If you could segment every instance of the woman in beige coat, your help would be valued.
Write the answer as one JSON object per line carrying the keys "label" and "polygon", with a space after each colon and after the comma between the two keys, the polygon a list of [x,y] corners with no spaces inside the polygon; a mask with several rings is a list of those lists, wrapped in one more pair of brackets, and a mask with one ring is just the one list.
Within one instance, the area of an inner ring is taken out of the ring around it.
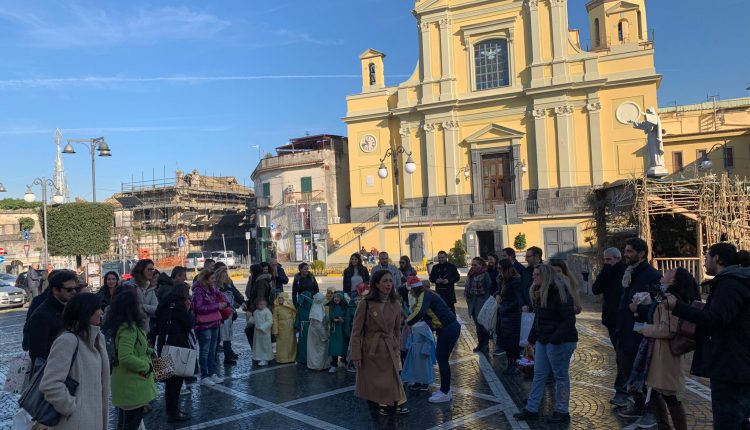
{"label": "woman in beige coat", "polygon": [[[104,336],[99,332],[103,312],[98,298],[93,293],[78,293],[68,302],[63,313],[64,331],[53,343],[39,388],[45,398],[63,417],[54,429],[81,429],[104,430],[108,429],[109,395],[109,363]],[[78,382],[77,390],[71,395],[64,383],[68,376]]]}
{"label": "woman in beige coat", "polygon": [[[645,325],[640,331],[643,336],[655,339],[651,361],[647,377],[646,384],[652,391],[649,407],[654,415],[660,430],[670,429],[669,420],[669,415],[671,415],[674,428],[678,430],[687,430],[685,410],[677,395],[685,390],[684,355],[673,356],[669,346],[670,340],[678,331],[679,320],[668,310],[666,301],[662,301],[654,310],[653,319],[653,324]],[[697,284],[690,272],[683,268],[671,271],[665,271],[661,281],[662,293],[670,293],[687,303],[701,299]]]}
{"label": "woman in beige coat", "polygon": [[[405,400],[403,385],[400,375],[401,366],[400,351],[400,339],[402,312],[398,294],[393,287],[393,278],[389,271],[381,271],[372,276],[370,291],[359,304],[355,313],[351,336],[352,360],[358,370],[355,388],[355,395],[368,401],[369,405],[375,416],[380,405],[388,405],[389,426],[394,425],[397,405]],[[407,410],[401,405],[402,414]]]}

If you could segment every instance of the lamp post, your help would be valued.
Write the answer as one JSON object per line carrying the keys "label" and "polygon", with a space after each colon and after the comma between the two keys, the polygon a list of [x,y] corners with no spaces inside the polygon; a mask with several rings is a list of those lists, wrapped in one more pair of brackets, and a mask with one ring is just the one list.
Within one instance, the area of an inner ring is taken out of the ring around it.
{"label": "lamp post", "polygon": [[399,154],[405,154],[407,157],[404,168],[408,174],[413,174],[417,168],[416,164],[411,157],[412,153],[407,151],[402,145],[400,145],[394,148],[388,148],[384,156],[380,161],[380,165],[378,171],[378,176],[382,179],[386,179],[388,176],[388,169],[384,163],[386,159],[391,157],[394,169],[394,178],[395,184],[394,199],[397,203],[398,234],[399,240],[399,259],[402,254],[402,231],[401,210],[401,206],[400,202],[401,198],[401,192],[399,186],[399,170],[397,160]]}
{"label": "lamp post", "polygon": [[1,182],[0,185],[0,193],[8,192],[7,191],[7,190],[3,184]]}
{"label": "lamp post", "polygon": [[62,152],[65,154],[75,154],[76,152],[72,144],[73,143],[88,144],[87,148],[89,151],[91,156],[92,174],[92,198],[93,202],[96,202],[96,185],[95,162],[95,151],[99,151],[99,157],[108,157],[112,155],[109,147],[103,136],[98,138],[88,139],[67,139],[68,143]]}
{"label": "lamp post", "polygon": [[24,200],[29,203],[35,201],[36,197],[32,190],[33,185],[40,185],[42,192],[43,217],[44,223],[44,248],[42,258],[43,256],[43,267],[47,266],[49,258],[48,251],[47,199],[47,186],[50,190],[54,190],[54,194],[52,198],[53,203],[58,204],[62,203],[64,201],[64,197],[51,179],[43,177],[39,178],[35,178],[32,184],[28,186],[24,196]]}

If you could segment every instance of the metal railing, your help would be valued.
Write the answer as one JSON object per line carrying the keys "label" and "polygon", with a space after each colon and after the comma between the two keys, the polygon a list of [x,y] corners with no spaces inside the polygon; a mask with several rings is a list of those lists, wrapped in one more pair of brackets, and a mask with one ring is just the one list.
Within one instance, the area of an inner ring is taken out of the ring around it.
{"label": "metal railing", "polygon": [[[332,240],[329,245],[330,251],[332,253],[337,249],[346,245],[373,228],[380,223],[380,213],[376,213],[347,232],[339,237]],[[385,222],[387,222],[395,217],[397,213],[395,209],[385,213]]]}
{"label": "metal railing", "polygon": [[475,218],[489,218],[497,216],[513,218],[518,217],[573,214],[591,211],[587,196],[578,196],[574,197],[564,197],[540,199],[532,199],[504,202],[463,203],[459,204],[435,205],[424,207],[402,207],[403,215],[402,221],[407,222],[436,221]]}

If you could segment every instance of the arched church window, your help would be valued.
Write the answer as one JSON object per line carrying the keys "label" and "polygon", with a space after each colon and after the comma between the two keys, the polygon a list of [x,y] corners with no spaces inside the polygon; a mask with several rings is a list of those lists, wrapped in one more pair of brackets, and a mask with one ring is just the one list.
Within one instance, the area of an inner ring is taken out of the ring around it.
{"label": "arched church window", "polygon": [[618,27],[618,40],[621,42],[627,42],[629,38],[629,24],[627,20],[623,20],[619,22]]}
{"label": "arched church window", "polygon": [[508,41],[505,39],[491,39],[476,44],[474,48],[476,90],[482,90],[496,88],[510,85],[509,84]]}
{"label": "arched church window", "polygon": [[594,42],[595,46],[597,46],[601,45],[601,36],[599,19],[597,17],[594,21]]}

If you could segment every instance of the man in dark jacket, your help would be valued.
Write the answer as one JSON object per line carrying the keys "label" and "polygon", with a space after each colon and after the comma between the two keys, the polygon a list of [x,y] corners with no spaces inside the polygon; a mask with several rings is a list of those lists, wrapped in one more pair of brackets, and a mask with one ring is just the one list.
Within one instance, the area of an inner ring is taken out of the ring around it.
{"label": "man in dark jacket", "polygon": [[[438,252],[438,263],[432,267],[429,278],[430,282],[435,283],[435,290],[438,294],[445,302],[454,314],[456,314],[455,307],[456,300],[455,289],[455,283],[460,280],[460,275],[458,272],[457,267],[448,261],[448,254],[444,251]],[[373,275],[375,270],[373,268]]]}
{"label": "man in dark jacket", "polygon": [[737,429],[750,429],[748,418],[750,414],[750,270],[736,265],[736,247],[727,243],[718,243],[710,247],[705,257],[706,274],[715,276],[709,283],[711,288],[705,305],[702,310],[680,302],[672,295],[666,296],[669,308],[676,317],[696,323],[696,346],[690,374],[710,378],[714,430]]}
{"label": "man in dark jacket", "polygon": [[[619,306],[621,293],[623,289],[622,280],[625,269],[625,265],[621,260],[621,254],[619,249],[613,247],[605,250],[603,254],[603,264],[602,269],[592,286],[592,291],[594,295],[603,295],[602,310],[602,323],[607,329],[613,347],[617,346],[617,338],[616,334],[617,326],[617,314]],[[609,401],[610,403],[617,406],[626,406],[627,402],[627,391],[625,385],[627,381],[623,380],[623,375],[618,371],[614,386],[616,393],[615,397]]]}
{"label": "man in dark jacket", "polygon": [[[617,357],[618,373],[626,383],[629,379],[642,337],[640,333],[634,330],[636,319],[634,314],[628,308],[636,293],[648,293],[652,287],[658,288],[662,274],[647,262],[648,244],[640,238],[632,238],[627,240],[624,255],[624,260],[626,267],[622,279],[622,287],[619,305],[616,317],[616,342],[615,349]],[[633,395],[634,403],[627,408],[617,414],[627,418],[640,418],[644,411],[645,396],[640,392]],[[626,406],[622,404],[618,406]]]}
{"label": "man in dark jacket", "polygon": [[[523,274],[525,270],[524,266],[516,260],[516,256],[515,251],[513,248],[508,247],[501,250],[499,256],[499,261],[505,260],[509,260],[513,265],[519,275]],[[541,261],[541,249],[540,251],[539,257]]]}
{"label": "man in dark jacket", "polygon": [[52,345],[55,339],[63,329],[62,313],[66,304],[82,287],[77,284],[76,272],[65,270],[57,273],[49,279],[49,285],[50,295],[34,312],[25,324],[24,332],[28,339],[29,354],[33,364],[38,358],[47,359]]}
{"label": "man in dark jacket", "polygon": [[282,266],[279,264],[277,259],[272,257],[269,261],[269,263],[271,270],[272,282],[277,294],[283,291],[283,286],[289,283],[289,279]]}
{"label": "man in dark jacket", "polygon": [[42,274],[39,268],[39,263],[35,263],[30,266],[27,272],[26,282],[25,288],[31,300],[32,300],[41,293],[40,289],[42,280]]}

